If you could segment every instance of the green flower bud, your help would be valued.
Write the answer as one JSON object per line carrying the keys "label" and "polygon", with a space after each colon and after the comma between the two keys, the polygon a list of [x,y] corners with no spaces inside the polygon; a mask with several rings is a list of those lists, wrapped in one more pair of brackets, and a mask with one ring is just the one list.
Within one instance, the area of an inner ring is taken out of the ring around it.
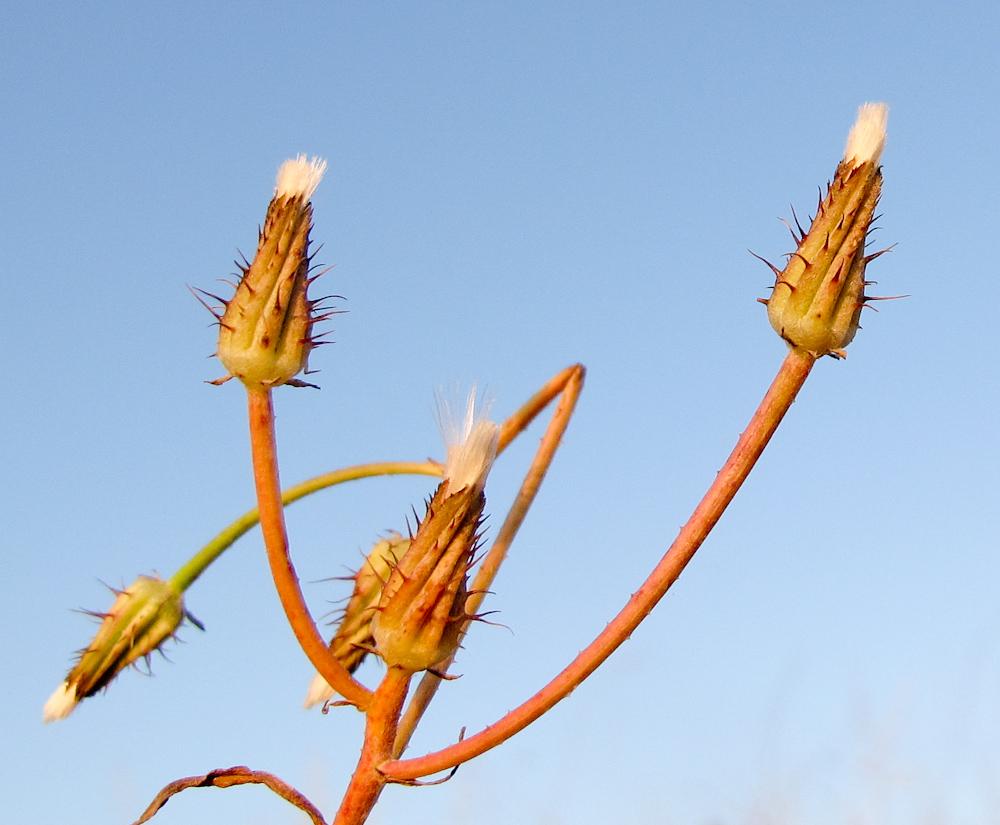
{"label": "green flower bud", "polygon": [[270,203],[253,262],[246,268],[220,319],[220,330],[217,354],[230,374],[219,383],[234,375],[250,387],[271,387],[283,384],[304,385],[293,377],[306,369],[309,352],[314,345],[311,336],[314,306],[307,296],[310,260],[308,251],[312,212],[310,199],[325,171],[326,163],[317,159],[308,163],[303,155],[294,160],[286,161],[279,170],[275,195]]}
{"label": "green flower bud", "polygon": [[881,191],[882,178],[879,162],[884,145],[887,108],[884,104],[866,104],[860,108],[858,120],[849,135],[844,157],[827,189],[808,232],[796,237],[798,249],[790,255],[786,266],[777,276],[771,297],[766,302],[771,325],[789,345],[816,355],[846,356],[845,348],[856,335],[861,309],[869,298],[865,294],[865,267],[877,255],[865,256],[865,243]]}
{"label": "green flower bud", "polygon": [[182,595],[168,583],[158,578],[141,576],[129,588],[119,592],[109,611],[102,615],[102,622],[92,643],[81,652],[79,660],[66,679],[45,704],[43,718],[46,723],[64,718],[72,712],[78,702],[107,686],[119,672],[143,658],[148,662],[149,656],[174,634],[186,615]]}

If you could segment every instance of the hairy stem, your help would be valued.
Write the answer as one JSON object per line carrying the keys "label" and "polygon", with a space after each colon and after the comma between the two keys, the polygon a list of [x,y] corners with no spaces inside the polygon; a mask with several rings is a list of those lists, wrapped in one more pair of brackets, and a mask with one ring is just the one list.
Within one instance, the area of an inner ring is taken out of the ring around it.
{"label": "hairy stem", "polygon": [[390,761],[382,766],[383,772],[393,780],[411,780],[456,766],[496,746],[534,721],[565,697],[611,655],[630,635],[669,589],[715,525],[758,459],[812,369],[816,356],[797,350],[790,350],[770,388],[722,469],[686,524],[650,576],[600,635],[553,680],[534,696],[482,732],[440,751],[415,759]]}
{"label": "hairy stem", "polygon": [[372,700],[373,693],[355,680],[330,652],[308,610],[289,553],[279,481],[271,390],[264,388],[248,388],[251,446],[261,528],[273,579],[287,618],[300,645],[313,665],[331,687],[360,709],[364,711]]}

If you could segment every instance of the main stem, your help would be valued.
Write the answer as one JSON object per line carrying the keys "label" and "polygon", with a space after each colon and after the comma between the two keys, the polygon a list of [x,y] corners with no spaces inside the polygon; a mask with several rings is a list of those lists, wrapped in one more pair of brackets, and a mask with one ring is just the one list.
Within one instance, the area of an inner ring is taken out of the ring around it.
{"label": "main stem", "polygon": [[482,732],[442,750],[420,758],[390,761],[382,765],[382,771],[394,780],[410,780],[451,768],[491,749],[533,722],[566,696],[610,656],[631,634],[664,595],[702,544],[754,466],[812,369],[815,355],[791,349],[767,393],[727,461],[692,515],[653,572],[601,634],[554,679],[533,697]]}
{"label": "main stem", "polygon": [[365,822],[387,781],[387,777],[379,770],[379,765],[391,758],[399,720],[412,672],[393,666],[388,668],[386,675],[375,692],[373,700],[368,709],[364,744],[359,762],[332,825],[360,825]]}
{"label": "main stem", "polygon": [[360,709],[365,711],[373,696],[372,692],[352,678],[346,669],[331,654],[309,613],[289,553],[278,471],[272,398],[270,388],[248,388],[250,435],[260,523],[272,575],[286,616],[301,647],[314,666],[332,688]]}

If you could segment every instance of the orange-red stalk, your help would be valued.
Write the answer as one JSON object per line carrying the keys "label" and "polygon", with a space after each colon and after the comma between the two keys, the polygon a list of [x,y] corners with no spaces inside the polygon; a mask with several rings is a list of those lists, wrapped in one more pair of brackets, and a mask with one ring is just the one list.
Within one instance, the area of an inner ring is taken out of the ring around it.
{"label": "orange-red stalk", "polygon": [[491,749],[533,722],[566,696],[601,664],[625,641],[669,589],[715,525],[758,459],[810,372],[815,361],[815,355],[793,349],[788,354],[766,395],[724,466],[688,521],[650,576],[599,636],[544,688],[520,706],[480,733],[439,751],[419,758],[388,761],[380,767],[393,780],[412,780],[454,767]]}
{"label": "orange-red stalk", "polygon": [[251,446],[260,521],[271,571],[285,614],[300,645],[316,669],[337,693],[364,711],[372,700],[373,693],[355,680],[330,652],[308,610],[289,553],[280,488],[274,427],[274,414],[270,388],[248,388]]}
{"label": "orange-red stalk", "polygon": [[365,739],[360,759],[340,807],[332,825],[360,825],[365,822],[387,781],[386,777],[379,769],[379,765],[391,757],[399,718],[406,695],[412,672],[394,666],[389,667],[366,712],[367,716]]}

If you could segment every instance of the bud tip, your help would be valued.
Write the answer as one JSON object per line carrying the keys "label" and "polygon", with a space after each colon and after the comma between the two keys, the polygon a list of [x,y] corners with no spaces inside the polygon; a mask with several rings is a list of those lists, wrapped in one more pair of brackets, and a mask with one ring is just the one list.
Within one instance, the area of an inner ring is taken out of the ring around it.
{"label": "bud tip", "polygon": [[495,458],[499,439],[499,426],[485,417],[488,412],[488,404],[477,417],[475,405],[477,389],[473,386],[468,399],[464,420],[459,424],[455,419],[452,409],[447,403],[439,402],[439,420],[446,447],[446,457],[444,476],[454,491],[470,486],[482,486]]}
{"label": "bud tip", "polygon": [[309,162],[304,154],[292,159],[286,160],[279,169],[274,197],[280,197],[284,196],[290,198],[301,196],[304,201],[309,201],[320,182],[327,168],[327,161],[315,157]]}
{"label": "bud tip", "polygon": [[859,108],[858,117],[848,136],[844,154],[844,161],[854,161],[856,166],[868,161],[878,164],[885,144],[888,110],[887,103],[866,103]]}
{"label": "bud tip", "polygon": [[70,715],[77,703],[76,691],[71,688],[67,682],[63,682],[46,702],[43,711],[43,722],[48,723],[65,718]]}

